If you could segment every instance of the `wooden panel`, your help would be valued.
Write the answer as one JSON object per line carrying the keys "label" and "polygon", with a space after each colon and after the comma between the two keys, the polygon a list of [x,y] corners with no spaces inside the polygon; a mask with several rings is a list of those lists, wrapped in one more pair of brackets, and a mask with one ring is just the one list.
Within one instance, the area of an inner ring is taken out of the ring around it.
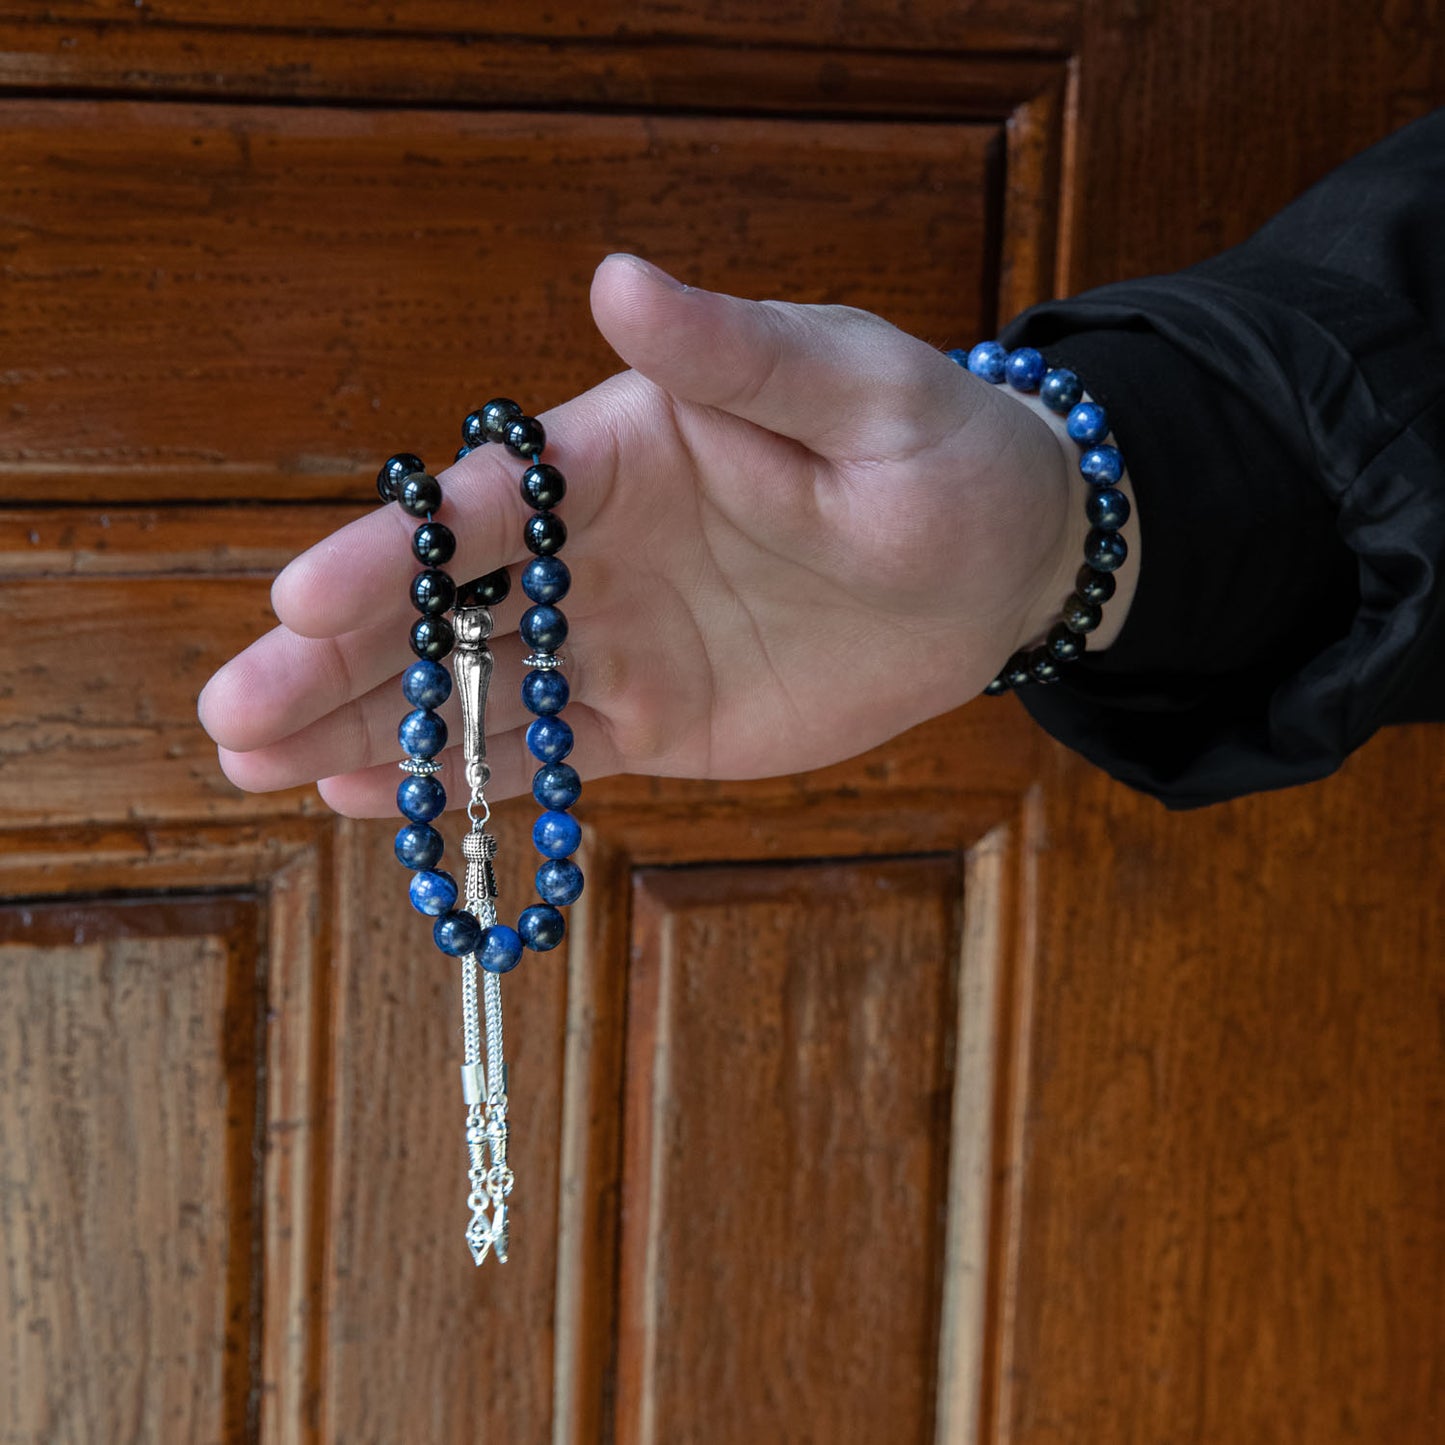
{"label": "wooden panel", "polygon": [[260,1354],[258,1117],[265,987],[254,897],[8,905],[0,913],[0,1183],[0,1434],[19,1445],[111,1438],[122,1420],[135,1438],[237,1442],[256,1439]]}
{"label": "wooden panel", "polygon": [[0,106],[0,143],[22,184],[14,189],[0,233],[9,266],[0,341],[11,360],[0,381],[8,423],[0,448],[8,499],[368,497],[378,460],[404,444],[429,457],[451,456],[459,420],[496,376],[543,401],[563,399],[617,368],[589,321],[585,297],[595,263],[611,249],[639,249],[696,283],[812,301],[860,301],[940,343],[974,335],[986,292],[985,244],[999,207],[988,177],[996,126],[443,114],[12,102]]}
{"label": "wooden panel", "polygon": [[641,872],[634,886],[634,945],[628,1007],[617,1439],[621,1441],[752,1441],[762,1438],[932,1440],[959,941],[960,868],[956,857],[916,857],[889,861]]}

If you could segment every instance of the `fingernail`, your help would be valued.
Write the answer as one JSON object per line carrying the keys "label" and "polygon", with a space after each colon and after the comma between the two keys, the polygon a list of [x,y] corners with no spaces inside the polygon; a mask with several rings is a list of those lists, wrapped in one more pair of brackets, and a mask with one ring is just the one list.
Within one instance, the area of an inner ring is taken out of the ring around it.
{"label": "fingernail", "polygon": [[632,253],[619,252],[610,254],[606,259],[618,259],[676,291],[685,292],[692,289],[652,263]]}

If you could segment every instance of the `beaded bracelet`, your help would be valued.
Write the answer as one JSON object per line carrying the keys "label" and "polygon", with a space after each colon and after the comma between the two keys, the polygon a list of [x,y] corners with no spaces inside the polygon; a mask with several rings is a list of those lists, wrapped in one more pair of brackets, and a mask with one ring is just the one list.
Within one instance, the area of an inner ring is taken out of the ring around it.
{"label": "beaded bracelet", "polygon": [[[532,603],[518,629],[530,649],[521,700],[535,718],[525,733],[529,750],[541,765],[533,778],[533,795],[545,810],[534,825],[533,842],[544,859],[535,876],[541,902],[522,911],[515,930],[497,921],[496,838],[488,832],[485,708],[494,660],[487,644],[493,629],[491,608],[507,597],[511,580],[505,567],[457,587],[443,567],[455,553],[455,535],[434,516],[442,504],[441,486],[416,455],[391,456],[377,476],[378,494],[420,520],[411,547],[421,568],[410,585],[410,599],[420,615],[411,630],[410,645],[417,658],[402,676],[403,693],[412,707],[399,724],[398,741],[406,756],[396,802],[406,821],[396,835],[395,856],[413,872],[409,897],[418,911],[434,918],[433,940],[444,954],[461,958],[464,1043],[462,1078],[469,1166],[467,1245],[479,1266],[489,1253],[506,1263],[509,1247],[509,1205],[515,1177],[508,1165],[507,1071],[503,1044],[500,976],[517,967],[525,948],[542,953],[558,946],[566,933],[562,907],[576,900],[583,888],[583,873],[571,856],[580,844],[581,829],[569,811],[582,791],[579,775],[565,760],[573,747],[573,732],[560,715],[570,696],[559,649],[568,634],[567,620],[557,605],[570,589],[570,572],[558,554],[568,532],[553,510],[567,491],[562,472],[538,460],[545,444],[545,428],[510,399],[498,398],[466,417],[458,460],[484,444],[497,443],[530,464],[520,480],[523,498],[534,508],[523,537],[534,558],[522,571],[522,588]],[[437,758],[447,742],[447,727],[437,711],[451,694],[453,681],[442,661],[452,652],[463,725],[463,750],[472,826],[461,844],[466,866],[465,907],[459,909],[456,879],[439,868],[445,841],[431,823],[447,806]],[[482,1062],[483,1021],[478,1008],[478,968],[484,980],[486,1063]]]}
{"label": "beaded bracelet", "polygon": [[1075,579],[1075,588],[1043,645],[1016,651],[983,692],[994,697],[1029,683],[1051,683],[1059,680],[1062,664],[1080,658],[1086,649],[1087,635],[1100,625],[1103,605],[1116,593],[1115,573],[1128,555],[1127,543],[1118,533],[1130,515],[1129,499],[1117,485],[1126,470],[1120,450],[1106,441],[1111,428],[1104,408],[1084,398],[1083,384],[1075,373],[1065,368],[1048,369],[1042,353],[1028,346],[1011,351],[992,339],[968,350],[950,350],[946,355],[974,375],[995,385],[1007,381],[1020,392],[1037,392],[1046,406],[1064,417],[1067,433],[1080,447],[1079,471],[1090,485],[1084,508],[1092,529],[1083,544],[1085,561]]}

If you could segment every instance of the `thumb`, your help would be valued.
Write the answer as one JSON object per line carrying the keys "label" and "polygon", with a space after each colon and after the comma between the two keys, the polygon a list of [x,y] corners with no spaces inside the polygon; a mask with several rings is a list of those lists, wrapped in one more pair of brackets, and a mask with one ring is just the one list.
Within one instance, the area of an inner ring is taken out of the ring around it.
{"label": "thumb", "polygon": [[602,334],[624,362],[678,399],[716,408],[797,441],[825,456],[858,460],[896,456],[935,442],[962,422],[977,394],[962,370],[930,346],[868,312],[845,306],[750,300],[686,286],[640,257],[617,253],[598,266],[590,292],[594,318]]}

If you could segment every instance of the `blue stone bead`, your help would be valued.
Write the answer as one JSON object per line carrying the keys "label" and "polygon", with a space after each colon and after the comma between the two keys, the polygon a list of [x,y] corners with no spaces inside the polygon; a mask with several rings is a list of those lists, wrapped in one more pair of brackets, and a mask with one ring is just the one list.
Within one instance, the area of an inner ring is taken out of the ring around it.
{"label": "blue stone bead", "polygon": [[535,880],[538,894],[544,902],[558,906],[565,906],[575,901],[583,890],[584,880],[581,868],[572,859],[547,859],[537,870]]}
{"label": "blue stone bead", "polygon": [[1118,449],[1110,445],[1091,447],[1080,456],[1079,471],[1092,484],[1098,486],[1110,486],[1119,481],[1124,471],[1123,458]]}
{"label": "blue stone bead", "polygon": [[538,717],[526,730],[526,742],[529,750],[535,758],[544,763],[560,762],[571,753],[574,743],[574,735],[570,726],[563,718],[550,717]]}
{"label": "blue stone bead", "polygon": [[548,604],[559,602],[566,596],[570,587],[570,571],[560,557],[550,555],[536,557],[527,565],[522,574],[521,583],[525,595],[535,603]]}
{"label": "blue stone bead", "polygon": [[1127,543],[1117,532],[1094,528],[1085,540],[1084,552],[1087,564],[1098,572],[1111,572],[1117,570],[1128,556]]}
{"label": "blue stone bead", "polygon": [[429,916],[437,917],[452,910],[457,900],[458,890],[455,878],[443,871],[420,871],[413,876],[409,889],[412,905],[420,912]]}
{"label": "blue stone bead", "polygon": [[541,604],[527,610],[520,621],[519,631],[523,641],[530,647],[543,652],[554,653],[561,648],[568,634],[568,624],[565,616],[559,608],[548,604]]}
{"label": "blue stone bead", "polygon": [[438,918],[433,928],[434,943],[443,953],[456,957],[476,952],[482,940],[483,931],[479,922],[472,913],[462,910],[446,913]]}
{"label": "blue stone bead", "polygon": [[1034,348],[1024,347],[1015,350],[1009,355],[1006,364],[1006,375],[1009,382],[1015,389],[1030,392],[1037,389],[1046,371],[1046,364],[1041,353]]}
{"label": "blue stone bead", "polygon": [[397,791],[397,802],[399,811],[412,822],[427,823],[442,813],[446,805],[446,792],[436,778],[408,776],[400,784]]}
{"label": "blue stone bead", "polygon": [[544,808],[556,811],[566,810],[575,804],[581,792],[581,780],[576,770],[568,763],[551,763],[539,768],[534,776],[532,790],[535,800]]}
{"label": "blue stone bead", "polygon": [[525,946],[537,952],[549,951],[559,945],[565,934],[565,920],[557,908],[547,905],[533,905],[523,911],[518,922],[518,932]]}
{"label": "blue stone bead", "polygon": [[570,693],[569,683],[559,670],[534,669],[523,678],[521,692],[524,707],[535,715],[548,716],[557,714],[566,706]]}
{"label": "blue stone bead", "polygon": [[945,354],[947,358],[963,369],[967,370],[969,353],[966,348],[946,349]]}
{"label": "blue stone bead", "polygon": [[446,668],[438,662],[422,659],[410,665],[402,674],[402,689],[405,696],[414,707],[433,709],[440,707],[450,695],[452,688],[452,680]]}
{"label": "blue stone bead", "polygon": [[498,974],[507,973],[517,966],[521,959],[523,947],[522,939],[516,931],[504,925],[494,925],[482,930],[478,950],[478,961],[484,970]]}
{"label": "blue stone bead", "polygon": [[538,851],[552,859],[565,859],[576,851],[581,841],[581,828],[576,819],[562,811],[547,811],[538,816],[533,829],[533,842]]}
{"label": "blue stone bead", "polygon": [[1077,375],[1066,368],[1057,368],[1047,371],[1040,386],[1040,396],[1045,405],[1060,415],[1066,415],[1083,397],[1083,386]]}
{"label": "blue stone bead", "polygon": [[1130,514],[1130,506],[1127,496],[1120,490],[1110,487],[1093,489],[1086,501],[1086,516],[1092,525],[1106,531],[1118,531],[1127,521]]}
{"label": "blue stone bead", "polygon": [[403,751],[413,758],[425,759],[433,757],[443,749],[447,740],[447,730],[444,720],[436,713],[423,708],[417,708],[404,716],[398,727],[398,742]]}
{"label": "blue stone bead", "polygon": [[968,354],[967,367],[970,372],[984,380],[996,384],[1002,382],[1005,378],[1008,353],[1006,348],[997,341],[987,341],[975,345]]}
{"label": "blue stone bead", "polygon": [[440,861],[444,851],[444,841],[441,834],[429,825],[420,823],[409,823],[402,826],[396,834],[394,849],[397,859],[405,866],[415,870],[432,868]]}
{"label": "blue stone bead", "polygon": [[1109,424],[1104,408],[1094,403],[1084,402],[1072,408],[1066,419],[1066,430],[1071,439],[1082,445],[1092,446],[1103,441],[1109,431]]}

